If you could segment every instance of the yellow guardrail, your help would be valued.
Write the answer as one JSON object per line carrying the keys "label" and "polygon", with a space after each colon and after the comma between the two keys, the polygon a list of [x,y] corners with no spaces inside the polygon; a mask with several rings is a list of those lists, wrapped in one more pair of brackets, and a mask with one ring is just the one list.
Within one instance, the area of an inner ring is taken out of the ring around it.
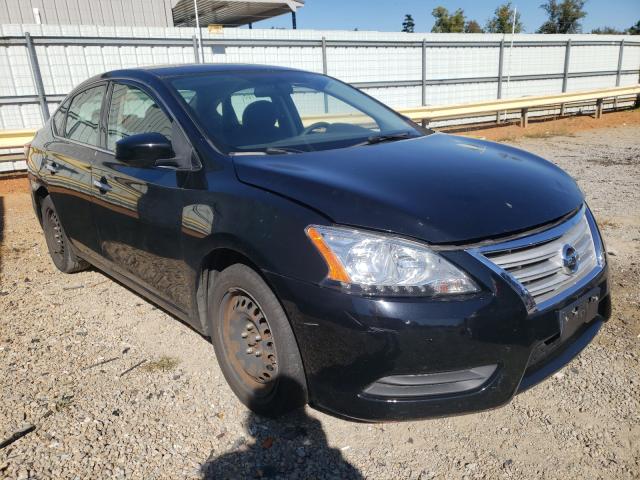
{"label": "yellow guardrail", "polygon": [[[640,94],[640,84],[627,87],[621,87],[539,96],[531,96],[512,99],[505,99],[453,105],[439,106],[431,106],[414,108],[398,109],[398,112],[414,120],[437,120],[476,116],[482,114],[487,114],[511,110],[524,110],[541,107],[567,104],[592,100],[598,100],[596,116],[600,116],[602,112],[602,101],[606,99]],[[527,115],[525,110],[522,115]]]}
{"label": "yellow guardrail", "polygon": [[10,130],[0,131],[0,149],[10,149],[21,148],[27,143],[31,141],[35,135],[36,129],[26,129],[22,130]]}

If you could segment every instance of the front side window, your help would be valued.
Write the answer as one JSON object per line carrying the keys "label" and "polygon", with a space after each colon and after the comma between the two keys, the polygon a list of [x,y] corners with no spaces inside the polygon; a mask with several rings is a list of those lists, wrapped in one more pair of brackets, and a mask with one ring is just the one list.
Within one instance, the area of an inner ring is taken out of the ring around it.
{"label": "front side window", "polygon": [[[416,137],[425,134],[409,121],[350,86],[325,76],[306,72],[244,70],[175,77],[169,81],[208,134],[220,148],[230,153],[265,151],[276,149],[305,152],[348,147],[369,141],[374,137]],[[189,92],[188,98],[183,92]]]}
{"label": "front side window", "polygon": [[106,89],[106,85],[101,85],[96,87],[90,88],[78,94],[72,99],[66,121],[64,136],[69,139],[77,141],[88,145],[99,146],[99,126],[102,103]]}
{"label": "front side window", "polygon": [[115,145],[118,140],[132,135],[144,133],[160,133],[170,140],[172,139],[172,124],[169,118],[148,94],[136,87],[124,84],[114,84],[109,111],[108,122],[107,148],[111,151],[115,151]]}

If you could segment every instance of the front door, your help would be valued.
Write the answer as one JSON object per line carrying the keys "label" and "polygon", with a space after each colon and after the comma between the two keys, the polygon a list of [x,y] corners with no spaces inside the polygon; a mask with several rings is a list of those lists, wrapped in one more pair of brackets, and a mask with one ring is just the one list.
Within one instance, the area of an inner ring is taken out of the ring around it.
{"label": "front door", "polygon": [[160,133],[170,140],[175,136],[175,127],[169,116],[158,106],[149,93],[132,84],[114,82],[111,87],[110,102],[106,117],[107,130],[105,142],[106,150],[97,154],[92,174],[94,202],[94,214],[102,254],[115,270],[135,281],[142,287],[186,311],[190,299],[187,291],[181,241],[181,226],[183,199],[179,170],[161,167],[136,168],[115,158],[115,145],[118,140],[131,135],[150,132]]}

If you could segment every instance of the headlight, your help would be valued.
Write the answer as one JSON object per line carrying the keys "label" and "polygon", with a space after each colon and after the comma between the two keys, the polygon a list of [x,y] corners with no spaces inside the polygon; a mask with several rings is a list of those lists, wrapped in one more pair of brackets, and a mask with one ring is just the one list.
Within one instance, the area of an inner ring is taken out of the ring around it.
{"label": "headlight", "polygon": [[345,289],[359,291],[367,294],[402,295],[440,295],[472,293],[479,290],[475,283],[463,272],[430,249],[420,243],[389,236],[340,227],[332,227],[313,225],[306,228],[306,233],[326,262],[329,270],[328,279],[338,282]]}

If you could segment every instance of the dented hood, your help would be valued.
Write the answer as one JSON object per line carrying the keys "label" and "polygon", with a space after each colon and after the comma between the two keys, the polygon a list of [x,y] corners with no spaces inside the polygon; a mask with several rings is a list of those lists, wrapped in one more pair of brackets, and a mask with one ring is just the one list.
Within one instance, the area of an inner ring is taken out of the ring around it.
{"label": "dented hood", "polygon": [[392,232],[420,239],[433,244],[458,244],[500,237],[537,227],[560,218],[579,208],[583,201],[583,196],[574,180],[563,171],[546,160],[524,151],[497,143],[442,134],[433,134],[423,137],[374,145],[300,154],[234,157],[236,172],[241,181],[282,195],[320,211],[335,223]]}

